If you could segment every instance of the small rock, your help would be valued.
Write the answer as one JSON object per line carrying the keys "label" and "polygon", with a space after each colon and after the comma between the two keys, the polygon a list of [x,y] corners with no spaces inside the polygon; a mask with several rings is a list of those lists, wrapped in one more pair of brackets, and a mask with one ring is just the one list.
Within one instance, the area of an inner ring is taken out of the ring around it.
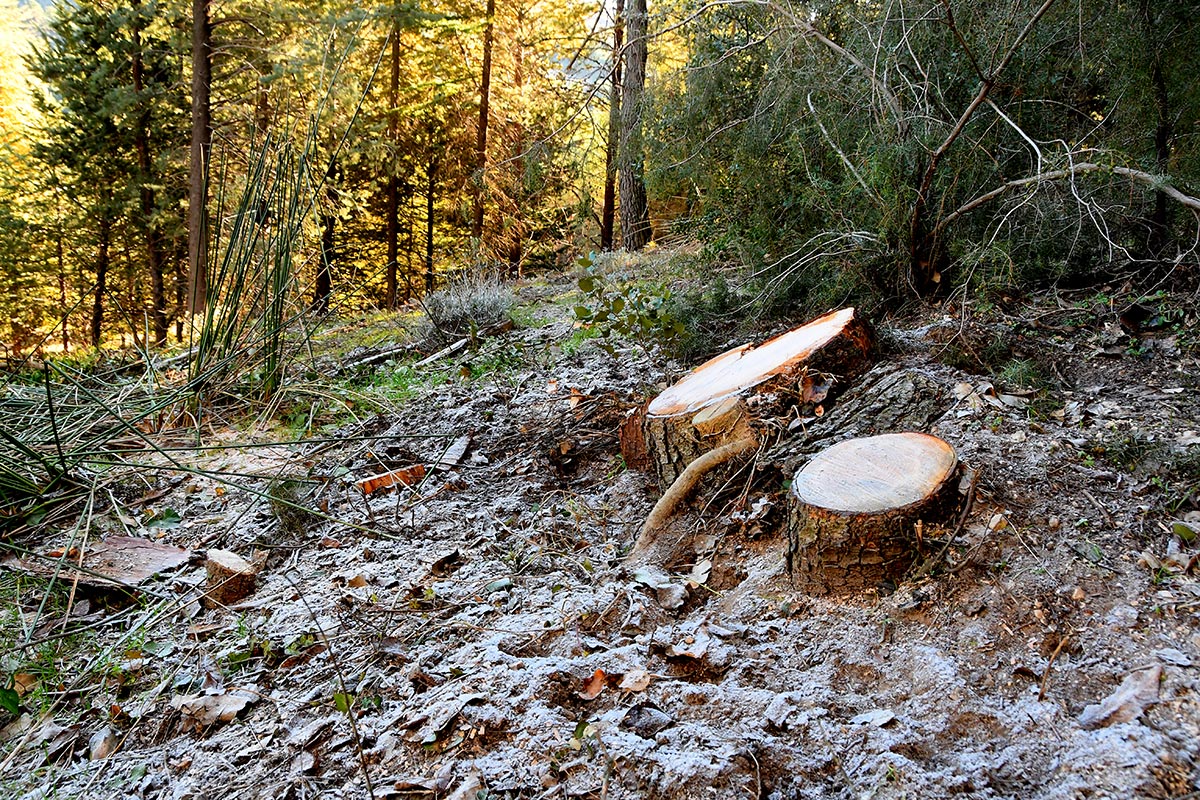
{"label": "small rock", "polygon": [[674,723],[674,719],[651,704],[640,704],[630,708],[621,721],[620,727],[631,731],[641,737],[647,739],[652,739],[656,734]]}
{"label": "small rock", "polygon": [[669,584],[659,585],[655,590],[656,599],[661,606],[669,610],[674,610],[683,606],[686,600],[687,594],[686,587],[678,584]]}
{"label": "small rock", "polygon": [[1189,667],[1193,665],[1191,658],[1180,650],[1173,648],[1164,648],[1154,651],[1154,655],[1162,662],[1182,667]]}
{"label": "small rock", "polygon": [[1119,605],[1112,608],[1105,617],[1105,622],[1112,627],[1117,628],[1131,628],[1137,624],[1138,616],[1137,610],[1128,605]]}
{"label": "small rock", "polygon": [[882,727],[890,723],[896,719],[896,714],[892,711],[888,709],[876,709],[859,714],[852,718],[849,722],[854,725],[870,725],[874,727]]}

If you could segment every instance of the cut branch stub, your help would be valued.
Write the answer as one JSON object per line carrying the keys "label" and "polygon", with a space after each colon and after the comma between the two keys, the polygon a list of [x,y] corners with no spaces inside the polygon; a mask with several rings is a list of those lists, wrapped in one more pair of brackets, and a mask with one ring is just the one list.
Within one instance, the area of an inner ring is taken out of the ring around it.
{"label": "cut branch stub", "polygon": [[690,463],[705,453],[752,435],[760,439],[758,419],[773,416],[785,416],[789,407],[809,401],[819,403],[828,389],[824,376],[832,376],[835,385],[861,372],[873,360],[874,338],[871,328],[851,307],[824,315],[802,326],[758,344],[743,345],[726,352],[697,367],[650,403],[645,414],[645,448],[662,487],[668,488]]}
{"label": "cut branch stub", "polygon": [[789,565],[794,579],[803,590],[819,593],[859,591],[889,581],[898,582],[922,551],[921,532],[925,525],[940,522],[952,512],[958,459],[951,445],[936,437],[921,433],[898,433],[848,440],[829,447],[811,460],[796,476],[788,493]]}

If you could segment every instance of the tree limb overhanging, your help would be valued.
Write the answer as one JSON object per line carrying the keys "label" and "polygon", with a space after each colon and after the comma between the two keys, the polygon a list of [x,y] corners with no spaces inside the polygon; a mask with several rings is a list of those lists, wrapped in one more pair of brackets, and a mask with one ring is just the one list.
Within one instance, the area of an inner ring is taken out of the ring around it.
{"label": "tree limb overhanging", "polygon": [[961,217],[1014,189],[1097,172],[1110,172],[1147,185],[1161,192],[1192,211],[1200,222],[1200,198],[1188,195],[1165,183],[1165,177],[1143,171],[1119,166],[1111,166],[1088,162],[1084,162],[1062,169],[1045,172],[1007,182],[986,193],[977,196],[943,217],[935,226],[932,235],[937,236],[946,227]]}

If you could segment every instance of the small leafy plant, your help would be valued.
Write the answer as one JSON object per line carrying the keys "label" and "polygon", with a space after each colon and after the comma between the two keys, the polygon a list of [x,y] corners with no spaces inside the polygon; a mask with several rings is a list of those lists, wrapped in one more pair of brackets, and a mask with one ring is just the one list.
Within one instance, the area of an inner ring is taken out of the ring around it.
{"label": "small leafy plant", "polygon": [[577,284],[584,297],[584,302],[573,307],[574,315],[579,322],[598,331],[601,346],[611,353],[615,351],[612,336],[628,339],[639,345],[657,344],[664,347],[676,344],[685,331],[684,325],[669,312],[670,290],[667,286],[643,284],[631,278],[619,277],[613,280],[600,275],[591,257],[585,257],[578,260],[585,272]]}

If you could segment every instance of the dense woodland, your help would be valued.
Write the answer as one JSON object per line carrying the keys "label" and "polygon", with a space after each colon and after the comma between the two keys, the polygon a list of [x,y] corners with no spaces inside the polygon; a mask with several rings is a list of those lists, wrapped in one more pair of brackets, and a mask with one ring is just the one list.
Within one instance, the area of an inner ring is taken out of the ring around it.
{"label": "dense woodland", "polygon": [[191,315],[220,314],[229,305],[270,307],[281,322],[297,314],[396,307],[463,273],[508,275],[568,267],[587,252],[693,242],[692,267],[713,277],[692,301],[715,311],[750,297],[766,312],[849,300],[878,306],[911,298],[1129,276],[1146,292],[1194,274],[1200,202],[1200,25],[1191,3],[1175,0],[962,2],[958,0],[788,3],[669,0],[426,0],[364,7],[340,0],[77,0],[42,9],[0,0],[0,337],[9,355],[115,344],[162,345],[189,337]]}

